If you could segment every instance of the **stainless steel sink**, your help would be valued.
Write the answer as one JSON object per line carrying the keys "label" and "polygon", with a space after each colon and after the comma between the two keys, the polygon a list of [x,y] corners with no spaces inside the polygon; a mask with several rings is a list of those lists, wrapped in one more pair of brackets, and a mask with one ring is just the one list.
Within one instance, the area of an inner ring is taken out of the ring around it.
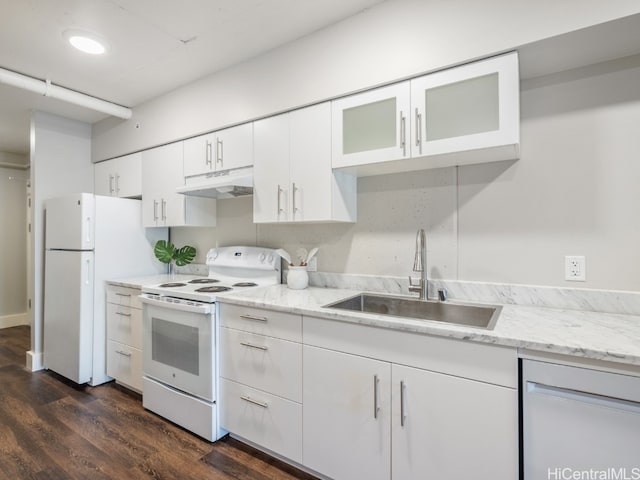
{"label": "stainless steel sink", "polygon": [[411,298],[369,294],[362,293],[324,306],[326,308],[331,308],[399,317],[406,317],[488,329],[493,329],[501,310],[501,306],[452,303],[425,301]]}

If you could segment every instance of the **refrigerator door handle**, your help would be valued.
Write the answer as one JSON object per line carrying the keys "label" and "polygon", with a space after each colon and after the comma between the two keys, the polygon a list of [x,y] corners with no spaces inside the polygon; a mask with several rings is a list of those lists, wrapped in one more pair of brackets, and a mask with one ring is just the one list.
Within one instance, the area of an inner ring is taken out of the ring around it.
{"label": "refrigerator door handle", "polygon": [[86,221],[86,243],[87,245],[91,245],[91,216],[87,216]]}
{"label": "refrigerator door handle", "polygon": [[87,258],[86,261],[87,270],[86,275],[85,285],[90,285],[91,281],[91,262],[89,258]]}

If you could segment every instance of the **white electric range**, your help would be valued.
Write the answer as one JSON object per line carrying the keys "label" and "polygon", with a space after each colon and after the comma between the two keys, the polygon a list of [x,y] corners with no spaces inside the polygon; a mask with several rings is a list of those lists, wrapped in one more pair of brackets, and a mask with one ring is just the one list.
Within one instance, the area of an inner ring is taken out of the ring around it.
{"label": "white electric range", "polygon": [[230,292],[277,284],[281,282],[280,257],[271,249],[252,247],[222,247],[208,251],[206,262],[209,268],[209,275],[186,281],[173,281],[157,285],[143,286],[140,298],[143,303],[143,402],[144,407],[211,441],[217,440],[222,434],[217,425],[218,341],[218,325],[216,311],[216,298]]}

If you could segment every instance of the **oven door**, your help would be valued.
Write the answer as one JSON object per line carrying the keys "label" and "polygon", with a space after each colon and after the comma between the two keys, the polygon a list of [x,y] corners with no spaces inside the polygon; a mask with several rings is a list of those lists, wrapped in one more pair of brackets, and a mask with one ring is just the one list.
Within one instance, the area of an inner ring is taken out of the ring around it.
{"label": "oven door", "polygon": [[216,395],[214,377],[216,356],[214,350],[215,342],[214,313],[201,313],[182,310],[173,305],[169,307],[155,304],[143,298],[143,371],[145,376],[156,380],[176,389],[213,402]]}

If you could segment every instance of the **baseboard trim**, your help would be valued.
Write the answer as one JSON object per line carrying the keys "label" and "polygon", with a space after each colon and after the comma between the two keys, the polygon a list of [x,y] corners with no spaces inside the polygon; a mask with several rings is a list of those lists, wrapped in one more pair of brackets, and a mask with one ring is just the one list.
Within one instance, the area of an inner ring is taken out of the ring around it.
{"label": "baseboard trim", "polygon": [[16,326],[29,325],[29,319],[27,313],[26,313],[1,316],[0,317],[0,329],[8,328]]}
{"label": "baseboard trim", "polygon": [[31,351],[26,351],[26,366],[27,370],[32,371],[32,372],[42,370],[44,369],[43,358],[43,353],[38,353]]}

